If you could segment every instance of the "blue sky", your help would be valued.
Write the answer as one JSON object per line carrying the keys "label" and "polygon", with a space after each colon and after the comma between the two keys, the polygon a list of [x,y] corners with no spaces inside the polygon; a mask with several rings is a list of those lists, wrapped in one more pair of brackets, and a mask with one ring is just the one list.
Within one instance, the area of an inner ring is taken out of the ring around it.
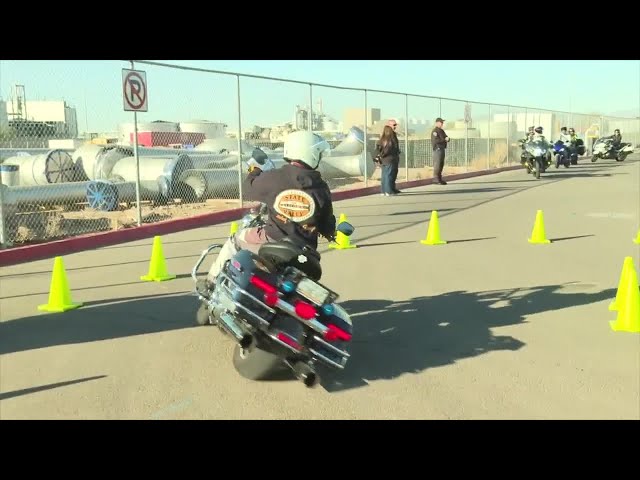
{"label": "blue sky", "polygon": [[[256,61],[170,60],[164,62],[196,67],[283,78],[342,86],[395,91],[417,94],[576,112],[632,116],[640,116],[640,62],[636,60],[622,61],[407,61]],[[64,99],[77,108],[79,131],[115,131],[119,122],[132,121],[132,114],[122,110],[121,69],[130,65],[121,61],[15,61],[1,60],[0,65],[0,96],[5,100],[9,99],[12,83],[25,84],[27,99]],[[201,119],[226,122],[231,130],[237,128],[236,77],[216,74],[176,70],[140,64],[136,67],[146,71],[149,87],[149,113],[139,115],[139,121],[165,120],[178,121]],[[309,86],[263,80],[242,78],[241,83],[243,129],[256,124],[267,126],[292,120],[296,104],[308,104]],[[346,107],[364,107],[364,95],[360,92],[314,87],[314,104],[321,97],[324,111],[340,122]],[[369,92],[367,106],[381,108],[383,117],[404,116],[405,97]],[[409,117],[425,118],[431,121],[440,113],[438,100],[411,97],[409,101]],[[446,119],[463,118],[464,103],[443,100],[441,114]],[[472,115],[481,116],[488,113],[488,106],[472,105]],[[506,113],[506,107],[494,107],[492,113]]]}

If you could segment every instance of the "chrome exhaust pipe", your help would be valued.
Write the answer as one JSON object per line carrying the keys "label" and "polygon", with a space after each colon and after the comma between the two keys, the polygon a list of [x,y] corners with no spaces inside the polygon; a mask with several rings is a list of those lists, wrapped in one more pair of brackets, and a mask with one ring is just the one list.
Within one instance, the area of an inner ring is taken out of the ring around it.
{"label": "chrome exhaust pipe", "polygon": [[254,336],[248,333],[243,332],[240,328],[235,321],[232,316],[227,313],[222,313],[218,316],[222,322],[222,324],[229,333],[233,335],[236,340],[241,348],[246,349],[252,348],[255,344],[255,340]]}
{"label": "chrome exhaust pipe", "polygon": [[304,383],[307,388],[313,388],[320,384],[321,380],[320,376],[308,365],[301,362],[297,362],[293,367],[293,371],[296,377]]}

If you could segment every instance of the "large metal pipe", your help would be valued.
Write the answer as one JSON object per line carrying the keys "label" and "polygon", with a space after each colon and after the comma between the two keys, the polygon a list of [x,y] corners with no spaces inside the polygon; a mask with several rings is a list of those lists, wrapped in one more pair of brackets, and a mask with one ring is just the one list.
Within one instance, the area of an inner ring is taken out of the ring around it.
{"label": "large metal pipe", "polygon": [[64,183],[74,181],[76,173],[74,163],[70,154],[63,150],[59,149],[54,149],[42,154],[36,155],[18,156],[7,158],[3,163],[6,165],[15,165],[19,166],[20,178],[20,186],[29,186]]}
{"label": "large metal pipe", "polygon": [[[117,209],[119,204],[125,202],[135,202],[136,198],[136,187],[135,182],[118,182],[103,180],[96,180],[87,182],[85,196],[90,208],[101,211],[113,211]],[[148,182],[141,182],[140,191],[140,199],[146,201],[164,199],[162,195],[153,189],[148,188]]]}
{"label": "large metal pipe", "polygon": [[[162,188],[164,180],[160,179],[162,177],[168,181],[168,191],[163,193],[161,189],[157,190],[168,197],[175,195],[175,187],[181,173],[186,170],[192,169],[192,164],[188,155],[184,154],[180,154],[172,157],[146,157],[140,158],[140,178],[141,184],[148,182],[151,187],[154,183]],[[119,178],[126,182],[136,181],[136,164],[135,157],[129,157],[121,158],[113,167],[109,179]]]}
{"label": "large metal pipe", "polygon": [[182,172],[176,190],[185,192],[182,197],[188,200],[199,201],[215,198],[236,198],[239,193],[237,169],[193,169]]}
{"label": "large metal pipe", "polygon": [[347,136],[341,143],[331,150],[331,156],[337,156],[342,155],[353,156],[358,155],[364,151],[364,140],[365,136],[363,131],[356,126],[351,127]]}
{"label": "large metal pipe", "polygon": [[74,203],[82,203],[86,202],[86,190],[88,182],[68,182],[70,183],[23,186],[15,186],[11,187],[4,185],[0,186],[3,190],[2,195],[4,212],[14,213],[19,207],[28,205],[52,207],[58,205],[66,205]]}
{"label": "large metal pipe", "polygon": [[115,145],[105,145],[86,144],[73,151],[72,156],[78,175],[78,180],[92,180],[109,178],[114,164],[122,158],[133,155],[132,149],[128,147],[123,147]]}

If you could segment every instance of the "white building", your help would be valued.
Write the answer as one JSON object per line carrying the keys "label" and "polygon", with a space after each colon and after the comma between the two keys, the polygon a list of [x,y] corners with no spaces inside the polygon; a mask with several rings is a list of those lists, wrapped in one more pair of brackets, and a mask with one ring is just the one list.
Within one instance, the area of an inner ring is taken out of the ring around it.
{"label": "white building", "polygon": [[27,100],[24,104],[22,112],[19,112],[16,106],[12,101],[6,102],[6,107],[4,110],[8,116],[8,120],[23,120],[48,123],[54,126],[56,135],[68,138],[74,138],[78,136],[78,130],[76,109],[70,106],[64,101],[35,101]]}

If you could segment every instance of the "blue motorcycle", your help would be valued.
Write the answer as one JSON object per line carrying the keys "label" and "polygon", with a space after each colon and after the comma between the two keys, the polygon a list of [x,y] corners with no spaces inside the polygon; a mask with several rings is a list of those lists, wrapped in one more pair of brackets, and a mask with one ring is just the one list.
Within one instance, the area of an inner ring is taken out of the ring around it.
{"label": "blue motorcycle", "polygon": [[561,165],[565,165],[565,168],[569,168],[571,161],[571,153],[564,142],[559,139],[553,146],[553,153],[556,158],[556,170]]}

